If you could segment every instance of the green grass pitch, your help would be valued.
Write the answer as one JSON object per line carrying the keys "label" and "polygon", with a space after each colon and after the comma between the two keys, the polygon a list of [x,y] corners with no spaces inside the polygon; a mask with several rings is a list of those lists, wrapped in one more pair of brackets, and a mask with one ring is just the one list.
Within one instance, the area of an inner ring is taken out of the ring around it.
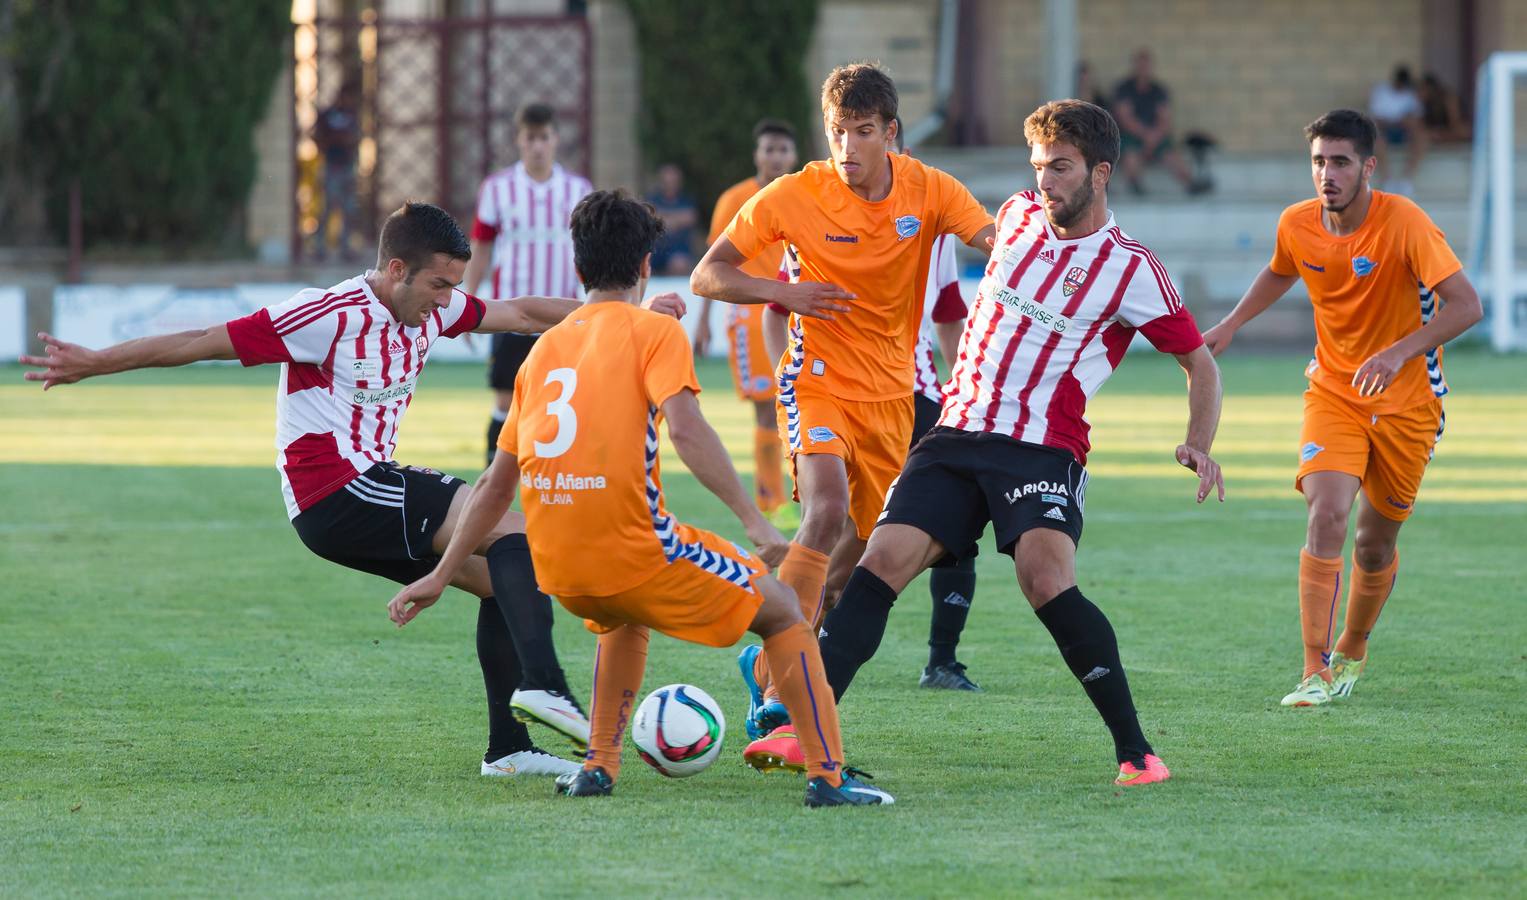
{"label": "green grass pitch", "polygon": [[[274,371],[222,367],[115,377],[43,393],[0,368],[0,895],[713,896],[1520,895],[1527,870],[1527,564],[1527,367],[1520,358],[1449,354],[1448,429],[1403,537],[1400,582],[1374,636],[1371,667],[1347,703],[1303,712],[1278,707],[1300,667],[1295,575],[1304,506],[1294,490],[1302,360],[1236,355],[1224,361],[1225,413],[1215,450],[1226,471],[1229,501],[1193,506],[1194,479],[1171,461],[1187,415],[1181,376],[1168,358],[1131,357],[1089,410],[1095,447],[1080,584],[1113,619],[1146,731],[1175,774],[1169,783],[1136,791],[1115,789],[1109,737],[1018,592],[1009,560],[983,547],[976,597],[960,655],[987,693],[961,696],[918,690],[930,608],[924,579],[903,593],[880,653],[864,670],[842,710],[848,758],[899,797],[891,809],[804,810],[798,777],[758,775],[741,765],[743,697],[732,653],[654,639],[646,686],[689,680],[719,698],[732,725],[721,762],[692,780],[666,781],[630,753],[613,799],[575,802],[553,797],[549,781],[484,779],[476,773],[485,738],[482,686],[474,655],[475,601],[455,592],[400,632],[383,613],[394,586],[311,557],[286,522],[272,461]],[[427,373],[403,431],[398,457],[475,478],[489,400],[478,368],[439,365]],[[720,364],[703,364],[704,405],[747,476],[751,425]],[[670,456],[665,473],[670,506],[680,517],[740,538],[739,528]],[[559,611],[558,643],[576,688],[587,697],[593,638]]]}

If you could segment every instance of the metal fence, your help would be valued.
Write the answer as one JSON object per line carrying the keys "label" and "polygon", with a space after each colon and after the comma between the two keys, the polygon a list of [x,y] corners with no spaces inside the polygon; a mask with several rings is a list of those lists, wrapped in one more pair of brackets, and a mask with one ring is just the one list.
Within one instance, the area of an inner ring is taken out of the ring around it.
{"label": "metal fence", "polygon": [[[323,18],[295,25],[293,38],[292,255],[295,261],[320,256],[330,247],[343,255],[368,254],[382,217],[409,198],[443,205],[467,228],[472,219],[480,179],[518,159],[512,119],[519,106],[532,101],[550,104],[557,112],[560,161],[575,171],[587,173],[591,155],[591,70],[589,26],[583,16],[398,19],[367,12],[354,19]],[[321,115],[336,105],[343,84],[355,85],[359,143],[352,163],[326,164],[316,129]],[[337,246],[347,231],[349,246]]]}

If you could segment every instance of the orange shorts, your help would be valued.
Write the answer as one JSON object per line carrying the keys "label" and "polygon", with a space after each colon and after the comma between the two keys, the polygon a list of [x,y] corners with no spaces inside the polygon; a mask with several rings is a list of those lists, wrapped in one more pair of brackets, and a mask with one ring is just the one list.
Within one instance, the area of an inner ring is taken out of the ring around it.
{"label": "orange shorts", "polygon": [[867,540],[879,517],[892,482],[898,477],[906,458],[914,421],[915,403],[912,395],[886,401],[853,401],[815,393],[805,394],[796,391],[780,395],[777,413],[782,436],[788,447],[792,464],[792,477],[797,454],[825,454],[837,456],[845,461],[850,491],[849,511],[859,538]]}
{"label": "orange shorts", "polygon": [[669,563],[655,575],[635,587],[614,595],[559,597],[559,602],[572,613],[585,619],[585,628],[599,635],[628,624],[644,625],[678,639],[716,647],[732,647],[748,629],[764,599],[755,581],[768,573],[761,561],[735,544],[708,531],[678,523]]}
{"label": "orange shorts", "polygon": [[774,370],[765,345],[763,327],[765,305],[736,306],[729,317],[728,336],[732,374],[739,398],[750,401],[772,401],[776,392]]}
{"label": "orange shorts", "polygon": [[1319,387],[1312,386],[1304,393],[1305,408],[1300,440],[1300,465],[1294,486],[1302,491],[1302,479],[1310,473],[1328,471],[1342,472],[1359,478],[1367,499],[1378,512],[1391,520],[1404,521],[1410,516],[1425,469],[1442,434],[1445,419],[1440,398],[1396,413],[1374,416]]}

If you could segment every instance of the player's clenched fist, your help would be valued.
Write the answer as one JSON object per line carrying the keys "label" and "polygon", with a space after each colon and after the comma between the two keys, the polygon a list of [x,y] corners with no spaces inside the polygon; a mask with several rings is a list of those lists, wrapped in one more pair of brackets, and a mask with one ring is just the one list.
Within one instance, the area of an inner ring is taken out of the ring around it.
{"label": "player's clenched fist", "polygon": [[643,308],[680,319],[685,315],[687,308],[683,299],[676,292],[667,292],[647,298],[642,304]]}
{"label": "player's clenched fist", "polygon": [[1225,492],[1222,471],[1218,463],[1207,453],[1182,443],[1176,449],[1175,456],[1179,463],[1199,475],[1200,480],[1197,495],[1197,502],[1202,503],[1213,489],[1217,489],[1219,502],[1224,502]]}
{"label": "player's clenched fist", "polygon": [[850,308],[844,301],[855,299],[856,295],[829,283],[803,281],[798,283],[781,283],[776,301],[780,305],[801,316],[829,320],[834,319],[834,313],[849,312]]}
{"label": "player's clenched fist", "polygon": [[759,515],[747,528],[747,536],[755,546],[758,555],[770,570],[777,568],[782,562],[788,550],[789,542],[775,526]]}

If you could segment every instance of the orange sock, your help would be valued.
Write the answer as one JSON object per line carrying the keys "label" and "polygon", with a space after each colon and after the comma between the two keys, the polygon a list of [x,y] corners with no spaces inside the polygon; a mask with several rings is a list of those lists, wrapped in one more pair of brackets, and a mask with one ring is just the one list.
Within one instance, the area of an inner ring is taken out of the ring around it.
{"label": "orange sock", "polygon": [[1391,592],[1396,579],[1399,560],[1397,551],[1390,564],[1380,571],[1371,572],[1361,568],[1353,558],[1344,628],[1335,648],[1349,659],[1362,659],[1366,655],[1369,636],[1379,617],[1381,611]]}
{"label": "orange sock", "polygon": [[[815,635],[823,614],[823,594],[828,568],[828,556],[799,544],[792,542],[778,571],[778,579],[795,591],[801,605],[803,615],[811,633]],[[759,654],[755,661],[755,675],[766,699],[779,699],[776,679],[772,679],[768,654]]]}
{"label": "orange sock", "polygon": [[825,777],[834,785],[841,785],[842,751],[839,718],[831,688],[827,682],[814,632],[802,621],[765,640],[763,645],[773,670],[778,673],[777,682],[806,760],[808,777]]}
{"label": "orange sock", "polygon": [[823,614],[823,593],[828,570],[829,559],[828,555],[792,542],[778,572],[779,580],[792,588],[796,593],[801,606],[803,617],[814,634],[821,621]]}
{"label": "orange sock", "polygon": [[650,636],[647,626],[625,625],[599,636],[594,663],[594,681],[590,712],[590,744],[584,768],[603,767],[612,779],[618,778],[621,764],[621,751],[626,727],[634,713],[644,673]]}
{"label": "orange sock", "polygon": [[756,427],[754,445],[755,473],[755,491],[757,506],[768,514],[785,503],[782,462],[782,445],[777,428]]}
{"label": "orange sock", "polygon": [[[1329,662],[1334,614],[1339,594],[1343,560],[1339,557],[1332,559],[1318,558],[1301,548],[1299,574],[1299,594],[1301,627],[1304,650],[1304,664],[1303,677],[1326,671]],[[1328,672],[1322,676],[1329,680]]]}

